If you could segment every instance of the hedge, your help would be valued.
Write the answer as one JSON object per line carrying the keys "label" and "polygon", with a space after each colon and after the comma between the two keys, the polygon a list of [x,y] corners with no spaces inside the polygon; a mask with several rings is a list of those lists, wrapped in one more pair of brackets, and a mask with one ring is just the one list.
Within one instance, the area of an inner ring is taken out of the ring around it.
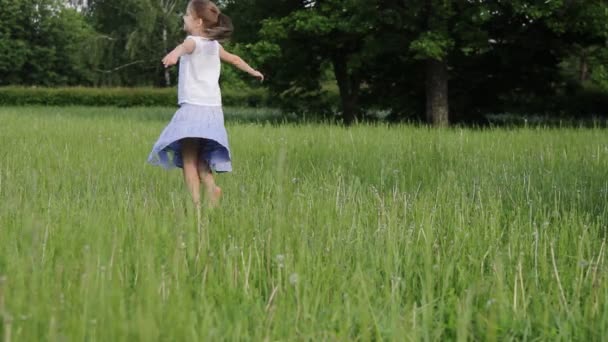
{"label": "hedge", "polygon": [[[176,106],[177,98],[177,88],[89,88],[79,87],[67,88],[13,87],[0,87],[0,105],[6,106],[35,105],[58,106],[80,105],[87,106],[116,106],[121,107],[144,106]],[[262,88],[256,89],[223,89],[222,94],[223,105],[236,106],[269,106],[269,97],[266,90]]]}

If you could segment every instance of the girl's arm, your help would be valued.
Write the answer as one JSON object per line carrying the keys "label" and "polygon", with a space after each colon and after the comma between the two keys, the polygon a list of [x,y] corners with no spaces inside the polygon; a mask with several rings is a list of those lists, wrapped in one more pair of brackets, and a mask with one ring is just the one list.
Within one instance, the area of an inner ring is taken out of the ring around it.
{"label": "girl's arm", "polygon": [[191,54],[194,50],[196,45],[194,39],[186,39],[183,43],[179,45],[162,59],[162,62],[165,68],[176,64],[180,57],[186,54]]}
{"label": "girl's arm", "polygon": [[224,48],[220,46],[220,57],[222,61],[229,63],[235,66],[241,70],[246,72],[262,81],[264,80],[263,74],[256,70],[250,67],[243,59],[236,55],[230,53],[224,50]]}

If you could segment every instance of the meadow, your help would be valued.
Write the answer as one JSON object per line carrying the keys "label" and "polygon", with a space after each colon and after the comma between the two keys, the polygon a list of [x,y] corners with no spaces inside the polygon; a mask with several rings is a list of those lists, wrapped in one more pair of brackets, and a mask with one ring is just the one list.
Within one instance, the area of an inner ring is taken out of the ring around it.
{"label": "meadow", "polygon": [[608,336],[608,274],[606,237],[608,230],[608,132],[601,128],[460,128],[438,129],[412,125],[363,124],[351,127],[314,123],[267,123],[238,117],[264,115],[264,110],[225,109],[235,172],[216,177],[225,194],[219,208],[196,215],[179,170],[168,171],[145,164],[150,148],[175,110],[171,108],[0,107],[0,333],[5,341],[194,341],[246,340],[261,341],[326,340],[330,341],[605,340]]}

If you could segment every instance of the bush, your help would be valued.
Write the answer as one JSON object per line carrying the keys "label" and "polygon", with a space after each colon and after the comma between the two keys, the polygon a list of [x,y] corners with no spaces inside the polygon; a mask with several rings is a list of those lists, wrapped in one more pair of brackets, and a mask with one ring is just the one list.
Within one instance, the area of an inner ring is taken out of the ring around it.
{"label": "bush", "polygon": [[591,88],[589,89],[581,89],[570,95],[563,95],[557,98],[554,102],[556,110],[560,110],[571,116],[580,117],[588,117],[593,116],[608,118],[608,94],[604,90]]}
{"label": "bush", "polygon": [[556,118],[585,119],[592,117],[608,118],[608,94],[601,90],[595,89],[574,89],[570,91],[548,96],[539,96],[532,94],[509,95],[502,98],[502,102],[500,106],[503,110],[493,110],[494,113],[506,112],[507,113],[519,113],[523,116],[532,115],[537,115]]}
{"label": "bush", "polygon": [[264,88],[259,87],[257,88],[240,88],[224,87],[222,90],[222,104],[229,106],[261,107],[271,107],[277,104],[269,99],[272,98],[268,95],[268,91]]}
{"label": "bush", "polygon": [[[41,88],[35,87],[31,88],[19,87],[0,87],[0,105],[6,106],[11,105],[15,106],[26,105],[67,106],[72,105],[95,106],[116,106],[121,107],[144,106],[177,106],[177,88]],[[265,89],[224,89],[222,93],[222,100],[225,105],[236,106],[266,106],[270,103]]]}

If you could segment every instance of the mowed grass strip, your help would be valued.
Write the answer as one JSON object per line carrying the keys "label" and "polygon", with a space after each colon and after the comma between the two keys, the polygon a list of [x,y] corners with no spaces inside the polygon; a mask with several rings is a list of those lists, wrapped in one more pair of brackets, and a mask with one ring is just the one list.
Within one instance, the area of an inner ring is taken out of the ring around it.
{"label": "mowed grass strip", "polygon": [[348,128],[318,124],[268,124],[252,122],[250,116],[269,114],[261,110],[225,109],[235,172],[216,177],[225,194],[219,209],[204,212],[199,220],[192,207],[179,169],[168,171],[145,164],[149,151],[175,108],[3,107],[0,116],[0,334],[13,340],[398,340],[475,340],[534,339],[599,340],[608,335],[608,274],[606,237],[608,221],[608,133],[601,129],[435,129],[404,125],[360,125]]}

